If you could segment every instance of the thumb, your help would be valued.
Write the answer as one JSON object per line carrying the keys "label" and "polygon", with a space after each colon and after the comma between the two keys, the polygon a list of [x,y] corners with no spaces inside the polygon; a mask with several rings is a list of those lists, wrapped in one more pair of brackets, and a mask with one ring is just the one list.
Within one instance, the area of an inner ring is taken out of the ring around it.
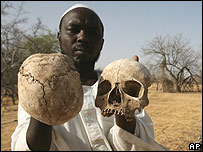
{"label": "thumb", "polygon": [[136,55],[132,57],[132,59],[138,62],[139,62],[139,57]]}

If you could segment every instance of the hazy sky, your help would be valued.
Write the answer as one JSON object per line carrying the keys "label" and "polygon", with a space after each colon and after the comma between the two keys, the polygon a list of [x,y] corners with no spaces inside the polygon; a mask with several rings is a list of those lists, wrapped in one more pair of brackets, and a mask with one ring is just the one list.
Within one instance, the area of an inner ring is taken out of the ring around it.
{"label": "hazy sky", "polygon": [[[103,22],[105,30],[104,35],[105,42],[103,48],[100,58],[96,64],[96,68],[103,68],[110,63],[115,60],[122,58],[130,58],[135,54],[139,56],[141,63],[145,59],[141,51],[141,47],[148,41],[152,40],[155,36],[168,34],[173,35],[181,33],[183,34],[184,38],[190,39],[193,47],[198,48],[202,45],[202,1],[25,1],[24,8],[29,14],[25,15],[29,18],[27,25],[32,24],[36,22],[38,17],[40,17],[43,23],[50,29],[54,31],[58,30],[58,23],[61,16],[66,10],[74,4],[79,3],[85,4],[92,8],[100,17]],[[16,5],[20,3],[20,1],[11,2]]]}

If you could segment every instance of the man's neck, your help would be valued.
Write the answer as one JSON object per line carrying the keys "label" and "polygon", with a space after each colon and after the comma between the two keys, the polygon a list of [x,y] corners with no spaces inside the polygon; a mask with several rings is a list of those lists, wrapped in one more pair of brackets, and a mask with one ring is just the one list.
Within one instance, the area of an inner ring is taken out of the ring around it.
{"label": "man's neck", "polygon": [[96,71],[94,69],[94,64],[80,64],[80,66],[76,64],[75,65],[75,66],[77,70],[80,74],[80,80],[81,78],[82,85],[86,85],[90,86],[94,84],[98,79],[98,77]]}

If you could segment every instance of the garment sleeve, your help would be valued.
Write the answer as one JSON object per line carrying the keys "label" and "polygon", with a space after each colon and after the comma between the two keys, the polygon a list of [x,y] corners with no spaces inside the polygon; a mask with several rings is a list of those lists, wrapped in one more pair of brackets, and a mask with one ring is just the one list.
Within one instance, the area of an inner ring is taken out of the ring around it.
{"label": "garment sleeve", "polygon": [[[19,103],[18,106],[18,124],[14,132],[11,137],[11,150],[14,151],[31,151],[31,150],[28,146],[26,139],[26,135],[30,120],[31,116],[25,111]],[[62,151],[67,150],[65,151],[70,151],[70,149],[69,147],[59,134],[53,128],[52,133],[52,140],[51,145],[49,151]]]}
{"label": "garment sleeve", "polygon": [[24,110],[21,106],[19,102],[18,104],[18,124],[14,132],[11,137],[11,150],[14,151],[31,151],[28,146],[26,140],[26,134],[30,120],[30,115],[25,111]]}
{"label": "garment sleeve", "polygon": [[134,151],[163,151],[168,150],[168,149],[157,143],[154,139],[153,125],[151,119],[146,112],[146,111],[143,110],[141,113],[135,115],[136,121],[136,123],[135,134],[132,134],[121,128],[114,123],[114,125],[110,130],[108,135],[108,139],[111,145],[113,150],[118,151],[127,151],[125,150]]}

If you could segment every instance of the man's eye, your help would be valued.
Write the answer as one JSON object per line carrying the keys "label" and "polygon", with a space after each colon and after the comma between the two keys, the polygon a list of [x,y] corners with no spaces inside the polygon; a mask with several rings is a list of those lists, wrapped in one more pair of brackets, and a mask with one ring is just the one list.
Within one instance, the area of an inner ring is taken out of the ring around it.
{"label": "man's eye", "polygon": [[88,32],[92,35],[99,37],[101,36],[99,32],[100,31],[95,30],[91,30]]}
{"label": "man's eye", "polygon": [[72,34],[79,33],[80,30],[76,28],[69,28],[68,27],[67,32]]}

